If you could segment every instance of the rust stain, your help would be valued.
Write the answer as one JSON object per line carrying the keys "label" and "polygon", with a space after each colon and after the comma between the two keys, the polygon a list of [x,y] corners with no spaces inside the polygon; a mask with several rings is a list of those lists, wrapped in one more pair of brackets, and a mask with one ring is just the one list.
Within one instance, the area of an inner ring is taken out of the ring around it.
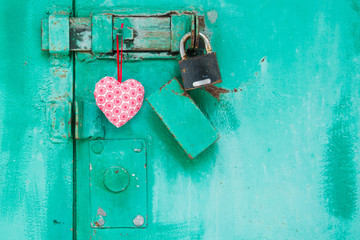
{"label": "rust stain", "polygon": [[235,88],[232,90],[227,89],[223,88],[217,87],[214,85],[210,85],[203,87],[203,89],[208,92],[215,98],[219,101],[220,101],[220,95],[223,94],[232,92],[237,93],[239,90],[241,93],[242,89],[240,88]]}
{"label": "rust stain", "polygon": [[229,93],[230,91],[228,90],[223,88],[217,87],[214,85],[209,85],[204,87],[204,90],[208,92],[215,98],[219,101],[220,100],[219,97],[220,99],[220,94]]}
{"label": "rust stain", "polygon": [[162,86],[159,90],[161,91],[167,84],[166,84]]}
{"label": "rust stain", "polygon": [[190,97],[186,91],[185,93],[185,91],[181,93],[179,92],[173,91],[175,90],[170,90],[176,95],[184,96],[189,98],[190,98]]}
{"label": "rust stain", "polygon": [[57,14],[62,15],[68,15],[69,13],[63,10],[62,11],[58,11]]}

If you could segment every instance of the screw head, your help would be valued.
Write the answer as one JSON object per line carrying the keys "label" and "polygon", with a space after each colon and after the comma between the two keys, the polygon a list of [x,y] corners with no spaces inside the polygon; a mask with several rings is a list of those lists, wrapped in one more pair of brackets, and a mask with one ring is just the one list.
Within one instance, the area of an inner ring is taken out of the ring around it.
{"label": "screw head", "polygon": [[134,142],[133,140],[132,146],[132,150],[137,153],[140,153],[143,149],[144,145],[143,142],[135,140]]}
{"label": "screw head", "polygon": [[96,141],[96,142],[92,144],[91,148],[94,153],[99,154],[103,151],[104,147],[103,143],[98,141]]}
{"label": "screw head", "polygon": [[94,218],[93,222],[95,226],[100,227],[101,227],[105,224],[105,220],[103,216],[99,214],[97,214]]}
{"label": "screw head", "polygon": [[142,226],[143,225],[145,221],[143,216],[139,215],[137,215],[133,220],[134,225],[138,227]]}

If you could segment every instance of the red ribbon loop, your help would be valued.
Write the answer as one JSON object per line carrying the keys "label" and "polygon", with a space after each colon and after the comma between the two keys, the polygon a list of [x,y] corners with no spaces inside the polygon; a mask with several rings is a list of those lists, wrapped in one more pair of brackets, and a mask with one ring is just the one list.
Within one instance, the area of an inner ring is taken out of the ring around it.
{"label": "red ribbon loop", "polygon": [[[119,60],[119,42],[118,35],[116,36],[117,46],[117,64],[118,76],[118,80],[121,84],[122,80],[122,68],[123,52],[123,33],[121,36],[121,61],[120,61]],[[121,25],[121,29],[123,29],[123,22]],[[120,62],[120,66],[119,68],[119,66],[119,62]]]}

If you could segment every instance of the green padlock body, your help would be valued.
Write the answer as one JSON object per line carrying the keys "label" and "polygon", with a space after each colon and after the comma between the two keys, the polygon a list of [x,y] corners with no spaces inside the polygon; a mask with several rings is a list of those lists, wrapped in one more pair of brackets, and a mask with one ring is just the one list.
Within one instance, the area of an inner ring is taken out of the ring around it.
{"label": "green padlock body", "polygon": [[156,92],[146,99],[183,149],[191,159],[195,157],[202,152],[212,144],[218,140],[219,136],[215,129],[190,97],[184,90],[178,80],[174,78]]}

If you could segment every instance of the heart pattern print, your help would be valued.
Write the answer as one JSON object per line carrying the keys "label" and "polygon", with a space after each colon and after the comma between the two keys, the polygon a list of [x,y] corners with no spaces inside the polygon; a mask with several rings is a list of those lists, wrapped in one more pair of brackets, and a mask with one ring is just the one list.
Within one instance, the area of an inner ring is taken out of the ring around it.
{"label": "heart pattern print", "polygon": [[105,115],[110,122],[118,128],[126,124],[129,120],[133,118],[141,108],[143,102],[145,90],[141,83],[133,79],[129,79],[121,83],[112,77],[104,77],[97,83],[95,87],[94,96],[96,100],[96,104]]}

